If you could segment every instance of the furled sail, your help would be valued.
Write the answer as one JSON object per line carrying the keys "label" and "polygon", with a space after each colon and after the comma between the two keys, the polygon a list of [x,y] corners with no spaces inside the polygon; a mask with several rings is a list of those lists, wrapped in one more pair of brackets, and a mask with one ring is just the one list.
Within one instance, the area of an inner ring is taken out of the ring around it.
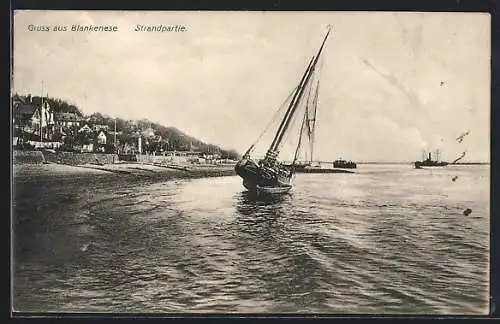
{"label": "furled sail", "polygon": [[[310,87],[308,97],[306,104],[305,111],[300,130],[299,137],[299,141],[297,145],[294,157],[292,165],[298,163],[305,166],[311,164],[313,160],[314,148],[314,138],[316,123],[316,116],[318,99],[319,85],[319,80],[314,88],[314,92],[312,95],[311,92],[313,86]],[[301,151],[304,149],[304,146],[307,146],[304,151],[305,156],[301,163],[297,161],[299,161]]]}
{"label": "furled sail", "polygon": [[307,85],[309,82],[316,68],[316,65],[319,59],[325,44],[330,32],[330,28],[328,31],[322,43],[317,55],[312,58],[310,63],[297,89],[291,102],[286,115],[281,124],[269,149],[268,153],[272,155],[277,155],[279,152],[279,148],[282,140],[286,131],[290,124],[291,119],[301,100]]}

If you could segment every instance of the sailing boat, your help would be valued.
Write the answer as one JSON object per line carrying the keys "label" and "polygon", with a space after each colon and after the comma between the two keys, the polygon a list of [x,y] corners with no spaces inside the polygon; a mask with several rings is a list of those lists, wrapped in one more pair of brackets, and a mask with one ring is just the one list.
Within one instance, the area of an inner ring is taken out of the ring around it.
{"label": "sailing boat", "polygon": [[[331,27],[329,27],[317,54],[312,57],[298,85],[293,91],[291,95],[291,100],[277,130],[264,158],[257,162],[250,157],[255,144],[251,145],[250,147],[236,165],[235,168],[236,173],[243,179],[243,186],[253,192],[265,194],[279,194],[288,192],[292,187],[291,181],[297,167],[299,167],[297,162],[298,152],[301,145],[302,134],[304,130],[304,126],[309,113],[307,108],[305,113],[298,143],[293,162],[288,165],[279,161],[278,158],[285,136],[289,130],[291,122],[299,106],[303,103],[305,90],[308,88],[310,94],[312,85],[313,77],[315,75],[317,64],[323,50],[326,41],[331,31]],[[317,99],[319,81],[316,85],[315,95],[313,97],[313,104]],[[306,104],[309,104],[310,95],[309,95]]]}

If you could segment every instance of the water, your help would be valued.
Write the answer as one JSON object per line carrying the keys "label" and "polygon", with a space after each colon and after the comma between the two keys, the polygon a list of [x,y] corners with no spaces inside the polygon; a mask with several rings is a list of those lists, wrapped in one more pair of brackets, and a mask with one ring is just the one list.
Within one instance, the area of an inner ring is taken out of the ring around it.
{"label": "water", "polygon": [[[164,313],[186,312],[319,313],[346,314],[487,314],[489,306],[489,166],[454,166],[432,170],[416,170],[407,165],[395,166],[360,165],[358,174],[298,174],[292,194],[266,203],[246,195],[238,177],[229,177],[161,182],[116,177],[112,180],[71,178],[60,180],[18,183],[15,190],[14,281],[14,308],[21,311],[151,312]],[[468,217],[462,213],[467,207],[473,211]]]}

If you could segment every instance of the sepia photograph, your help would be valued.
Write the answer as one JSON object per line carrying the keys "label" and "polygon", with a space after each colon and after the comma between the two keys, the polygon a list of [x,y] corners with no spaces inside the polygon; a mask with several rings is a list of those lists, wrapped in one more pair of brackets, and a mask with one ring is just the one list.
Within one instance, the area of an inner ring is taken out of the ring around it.
{"label": "sepia photograph", "polygon": [[456,12],[122,11],[15,10],[12,25],[11,124],[12,145],[11,312],[30,313],[253,314],[404,315],[489,315],[490,308],[490,104],[491,16],[486,13]]}

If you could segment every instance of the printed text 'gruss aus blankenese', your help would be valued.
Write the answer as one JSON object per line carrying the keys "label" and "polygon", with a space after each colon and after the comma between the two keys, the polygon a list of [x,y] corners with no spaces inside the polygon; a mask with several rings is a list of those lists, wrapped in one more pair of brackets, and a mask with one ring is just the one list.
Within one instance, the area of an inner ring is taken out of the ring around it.
{"label": "printed text 'gruss aus blankenese'", "polygon": [[86,25],[74,24],[69,26],[67,25],[35,25],[31,24],[26,28],[30,31],[35,32],[69,32],[67,31],[76,32],[115,32],[119,30],[118,26],[114,25]]}

